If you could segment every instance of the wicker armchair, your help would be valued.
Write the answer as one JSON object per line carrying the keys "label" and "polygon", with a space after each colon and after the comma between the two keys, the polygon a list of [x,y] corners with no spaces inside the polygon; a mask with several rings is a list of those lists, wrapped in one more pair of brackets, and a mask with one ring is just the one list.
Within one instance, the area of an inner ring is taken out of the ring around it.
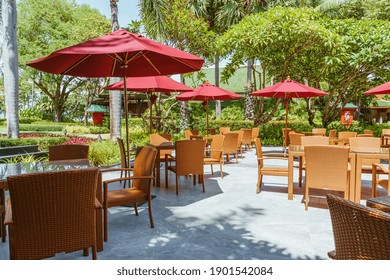
{"label": "wicker armchair", "polygon": [[[168,187],[168,171],[174,172],[176,176],[176,195],[178,195],[178,190],[179,186],[178,179],[179,176],[189,175],[193,174],[194,184],[195,186],[196,182],[196,175],[200,175],[200,181],[202,184],[202,189],[205,193],[204,178],[204,160],[205,142],[207,141],[201,140],[184,140],[180,141],[175,141],[175,157],[173,158],[172,155],[166,155],[165,172],[165,181],[167,189]],[[175,160],[175,165],[168,166],[168,161],[170,157]]]}
{"label": "wicker armchair", "polygon": [[[387,165],[387,168],[379,163],[373,163],[372,168],[372,197],[376,197],[377,186],[379,183],[379,185],[387,190],[388,195],[390,195],[390,190],[389,183],[390,185],[389,174],[389,169]],[[380,178],[379,179],[378,174],[385,174],[388,175],[384,178]],[[389,163],[390,161],[390,153],[389,155]]]}
{"label": "wicker armchair", "polygon": [[210,152],[210,156],[204,158],[204,165],[210,165],[212,174],[214,174],[213,171],[213,164],[219,164],[220,166],[220,172],[222,180],[223,178],[223,173],[222,169],[223,161],[223,157],[222,152],[223,154],[223,149],[224,135],[213,135],[210,147],[210,149],[206,151]]}
{"label": "wicker armchair", "polygon": [[49,151],[49,161],[62,160],[84,159],[88,159],[88,156],[89,146],[87,145],[71,144],[69,145],[52,145],[48,147]]}
{"label": "wicker armchair", "polygon": [[345,131],[341,131],[339,132],[338,133],[338,141],[340,142],[342,139],[342,143],[345,145],[349,145],[349,138],[352,138],[357,137],[357,132]]}
{"label": "wicker armchair", "polygon": [[6,241],[6,226],[4,222],[5,220],[5,192],[6,184],[3,184],[1,181],[0,184],[0,235],[2,239],[2,243]]}
{"label": "wicker armchair", "polygon": [[349,147],[339,146],[331,146],[305,146],[306,173],[305,196],[304,194],[305,202],[305,210],[308,210],[309,194],[309,189],[323,189],[344,192],[344,196],[347,200],[349,196],[349,188],[350,170],[348,160],[349,162]]}
{"label": "wicker armchair", "polygon": [[[137,217],[138,215],[137,203],[148,201],[148,208],[150,223],[150,227],[153,228],[154,224],[152,215],[151,194],[151,182],[153,178],[152,174],[155,164],[157,154],[157,150],[151,146],[144,146],[135,159],[133,171],[133,175],[129,177],[117,178],[103,181],[103,199],[104,221],[104,240],[108,241],[108,208],[118,206],[129,204],[133,204]],[[130,188],[110,190],[109,189],[110,184],[121,181],[124,180],[129,181]],[[102,172],[110,172],[123,170],[123,168],[110,168],[112,169],[102,170]]]}
{"label": "wicker armchair", "polygon": [[328,253],[330,258],[338,260],[390,260],[390,214],[374,209],[349,201],[333,195],[329,194],[327,198],[328,205],[331,217],[335,246],[335,250]]}
{"label": "wicker armchair", "polygon": [[260,193],[262,181],[262,177],[265,175],[272,176],[288,176],[288,166],[283,166],[277,165],[273,166],[269,165],[265,165],[264,162],[267,160],[274,160],[285,161],[287,165],[287,162],[288,158],[284,157],[280,157],[264,156],[262,152],[262,148],[260,139],[256,137],[255,142],[255,143],[258,165],[258,181],[257,186],[256,193]]}
{"label": "wicker armchair", "polygon": [[[168,134],[150,134],[150,144],[157,146],[165,142],[171,142],[172,138],[172,135]],[[163,161],[165,160],[165,155],[167,154],[171,154],[172,152],[172,150],[161,150],[160,153],[160,160]]]}
{"label": "wicker armchair", "polygon": [[326,128],[313,128],[312,131],[312,135],[323,136],[327,135],[326,134]]}
{"label": "wicker armchair", "polygon": [[293,131],[292,131],[289,133],[290,145],[298,145],[298,146],[302,145],[301,138],[306,135],[301,133],[297,133]]}
{"label": "wicker armchair", "polygon": [[239,140],[239,134],[237,133],[231,132],[230,132],[222,134],[225,136],[223,146],[223,155],[226,156],[226,160],[223,161],[230,161],[230,156],[231,154],[235,155],[236,159],[236,163],[238,163],[238,155],[237,144]]}
{"label": "wicker armchair", "polygon": [[197,130],[186,130],[184,131],[185,137],[185,139],[190,140],[191,136],[192,136],[196,135],[195,136],[199,135],[199,131]]}
{"label": "wicker armchair", "polygon": [[244,145],[246,150],[251,150],[252,133],[252,129],[241,129],[241,131],[243,131],[242,141],[242,145]]}
{"label": "wicker armchair", "polygon": [[220,127],[219,132],[220,130],[220,134],[223,134],[231,132],[230,127]]}
{"label": "wicker armchair", "polygon": [[242,146],[243,140],[242,142],[243,138],[243,132],[242,130],[238,130],[236,131],[232,131],[229,133],[234,133],[238,134],[238,136],[236,146],[236,150],[237,156],[237,158],[239,153],[242,159],[243,157],[243,153]]}
{"label": "wicker armchair", "polygon": [[96,209],[102,207],[96,203],[96,188],[98,180],[98,169],[93,167],[88,169],[68,170],[28,174],[8,177],[7,182],[10,194],[10,199],[7,205],[5,222],[8,226],[9,239],[10,259],[41,259],[55,256],[56,253],[71,252],[83,249],[85,255],[88,255],[88,248],[92,246],[92,257],[96,260]]}

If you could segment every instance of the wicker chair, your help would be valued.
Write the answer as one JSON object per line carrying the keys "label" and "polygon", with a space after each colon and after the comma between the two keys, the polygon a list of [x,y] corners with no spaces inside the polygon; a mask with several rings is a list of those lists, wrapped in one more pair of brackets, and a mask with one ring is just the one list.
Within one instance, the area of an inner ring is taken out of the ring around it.
{"label": "wicker chair", "polygon": [[370,137],[374,137],[374,131],[372,130],[366,130],[368,129],[364,130],[364,134],[368,134],[372,136]]}
{"label": "wicker chair", "polygon": [[282,128],[283,144],[283,151],[287,151],[286,150],[290,143],[289,137],[289,133],[293,130],[290,128]]}
{"label": "wicker chair", "polygon": [[280,157],[264,156],[262,152],[262,147],[261,142],[259,138],[255,138],[255,143],[258,165],[258,181],[257,186],[256,193],[260,193],[262,181],[262,177],[265,175],[272,176],[288,176],[288,169],[287,165],[286,166],[274,166],[266,165],[263,163],[267,160],[277,160],[281,161],[282,160],[286,162],[286,165],[288,160],[288,158],[284,157]]}
{"label": "wicker chair", "polygon": [[246,150],[251,150],[252,134],[252,129],[241,129],[242,133],[243,131],[242,141],[242,145],[244,145]]}
{"label": "wicker chair", "polygon": [[323,189],[344,192],[344,196],[347,200],[349,196],[349,188],[350,170],[348,162],[349,160],[349,147],[337,146],[331,146],[305,146],[304,148],[305,152],[306,166],[305,201],[305,210],[308,210],[309,194],[309,189]]}
{"label": "wicker chair", "polygon": [[242,159],[243,157],[242,143],[243,137],[243,132],[242,130],[238,130],[236,131],[232,131],[229,133],[234,133],[238,134],[238,136],[236,146],[237,158],[239,153]]}
{"label": "wicker chair", "polygon": [[329,194],[327,198],[328,205],[331,217],[335,246],[335,250],[328,253],[330,258],[338,260],[390,260],[390,214],[374,209],[349,201],[333,195]]}
{"label": "wicker chair", "polygon": [[220,134],[223,134],[231,132],[230,131],[230,127],[220,127],[219,132],[220,130]]}
{"label": "wicker chair", "polygon": [[195,136],[199,135],[199,131],[197,130],[186,130],[184,131],[185,137],[185,139],[190,140],[191,136],[195,135]]}
{"label": "wicker chair", "polygon": [[[168,171],[174,172],[176,176],[176,195],[178,195],[178,190],[179,186],[178,179],[179,176],[189,175],[193,174],[194,184],[195,186],[196,182],[196,175],[200,175],[200,181],[202,185],[203,192],[205,192],[204,181],[204,160],[205,142],[207,141],[201,140],[182,140],[175,142],[175,158],[172,157],[172,155],[166,155],[165,174],[165,179],[167,189],[168,187]],[[168,166],[168,162],[169,158],[173,158],[175,161],[175,165]]]}
{"label": "wicker chair", "polygon": [[88,159],[88,156],[89,146],[87,145],[71,144],[69,145],[52,145],[48,147],[49,151],[49,161],[62,160],[84,159]]}
{"label": "wicker chair", "polygon": [[230,132],[223,134],[225,136],[223,146],[223,155],[226,156],[226,160],[223,161],[225,162],[230,160],[230,156],[231,154],[235,155],[236,159],[236,163],[238,163],[238,155],[237,146],[239,134],[237,133]]}
{"label": "wicker chair", "polygon": [[[150,227],[154,229],[154,224],[152,215],[151,194],[151,184],[153,171],[157,154],[157,150],[151,146],[144,146],[135,159],[134,163],[133,174],[132,176],[107,180],[103,181],[103,199],[104,221],[104,240],[108,241],[108,208],[118,206],[130,204],[134,204],[135,214],[138,216],[137,202],[148,202],[148,208],[150,223]],[[127,180],[131,186],[131,188],[111,190],[108,189],[111,183],[122,181],[123,180]],[[123,168],[112,168],[110,169],[102,170],[102,172],[110,172],[123,170]]]}
{"label": "wicker chair", "polygon": [[[125,147],[123,139],[118,137],[117,140],[118,146],[119,146],[121,161],[121,168],[124,168],[124,170],[121,170],[121,174],[120,176],[121,178],[125,176],[126,177],[130,176],[130,171],[126,169],[129,168],[128,157],[129,155],[126,150]],[[126,182],[125,180],[123,187],[125,188],[126,186]]]}
{"label": "wicker chair", "polygon": [[6,241],[6,226],[4,222],[5,220],[5,192],[6,184],[4,184],[0,182],[0,235],[2,239],[2,243]]}
{"label": "wicker chair", "polygon": [[383,129],[382,131],[381,138],[382,142],[381,143],[382,147],[390,147],[390,129]]}
{"label": "wicker chair", "polygon": [[8,176],[7,182],[12,203],[7,203],[6,217],[5,222],[8,226],[9,239],[10,259],[40,259],[52,257],[57,253],[74,251],[84,249],[84,255],[88,255],[88,248],[92,246],[92,257],[96,260],[96,209],[102,207],[96,203],[96,188],[98,180],[98,168],[90,168],[89,169],[67,170],[27,174],[28,175]]}
{"label": "wicker chair", "polygon": [[289,133],[290,145],[298,145],[298,146],[302,145],[301,138],[306,135],[301,133],[297,133],[293,131],[292,131]]}
{"label": "wicker chair", "polygon": [[342,140],[344,140],[341,142],[345,145],[349,145],[349,138],[352,138],[357,137],[357,132],[344,131],[340,131],[339,133],[338,131],[338,137],[339,141]]}
{"label": "wicker chair", "polygon": [[313,128],[312,131],[312,135],[323,136],[327,135],[326,134],[326,128]]}
{"label": "wicker chair", "polygon": [[223,173],[222,169],[223,161],[223,149],[224,135],[213,135],[211,143],[210,148],[208,151],[210,154],[210,156],[204,158],[204,165],[210,165],[212,174],[214,174],[213,171],[213,164],[219,164],[220,166],[220,172],[222,180],[223,178]]}
{"label": "wicker chair", "polygon": [[[361,148],[365,148],[369,149],[372,148],[376,149],[380,149],[381,145],[381,140],[380,138],[370,137],[355,137],[349,139],[349,143],[351,151],[352,150]],[[373,164],[379,164],[381,160],[377,159],[363,159],[362,164],[362,173],[371,174],[372,174],[373,170]],[[380,170],[382,169],[378,169],[376,174],[386,174]]]}
{"label": "wicker chair", "polygon": [[336,139],[337,137],[337,130],[335,129],[333,129],[329,131],[329,135],[328,135],[330,139]]}
{"label": "wicker chair", "polygon": [[[376,194],[377,186],[378,184],[387,190],[388,195],[390,195],[390,190],[389,183],[390,185],[389,174],[389,168],[384,166],[379,163],[373,163],[372,168],[372,197],[376,197],[377,193]],[[378,174],[387,174],[386,178],[380,178],[379,179]],[[389,163],[390,161],[390,153],[389,155]]]}

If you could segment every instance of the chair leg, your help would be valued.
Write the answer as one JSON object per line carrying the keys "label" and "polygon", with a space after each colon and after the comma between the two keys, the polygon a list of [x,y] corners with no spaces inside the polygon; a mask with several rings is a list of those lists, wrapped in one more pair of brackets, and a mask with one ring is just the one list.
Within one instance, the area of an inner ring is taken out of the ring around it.
{"label": "chair leg", "polygon": [[303,170],[302,168],[302,157],[299,157],[299,186],[301,189],[302,185]]}
{"label": "chair leg", "polygon": [[106,207],[104,207],[104,241],[107,241],[108,239],[108,211]]}
{"label": "chair leg", "polygon": [[178,195],[178,176],[176,173],[176,195]]}
{"label": "chair leg", "polygon": [[196,185],[196,176],[197,175],[193,174],[193,185]]}
{"label": "chair leg", "polygon": [[212,176],[214,174],[213,171],[213,166],[214,165],[210,164]]}
{"label": "chair leg", "polygon": [[305,210],[308,210],[308,205],[309,197],[308,193],[309,195],[309,189],[307,185],[305,185]]}
{"label": "chair leg", "polygon": [[222,168],[223,164],[221,163],[220,162],[220,167],[221,179],[223,179],[223,172]]}
{"label": "chair leg", "polygon": [[257,194],[260,193],[261,188],[262,180],[263,175],[258,174],[260,175],[258,175],[258,180],[256,192]]}
{"label": "chair leg", "polygon": [[154,228],[154,223],[152,215],[152,207],[151,198],[149,195],[148,202],[148,208],[150,223],[150,227],[153,228]]}
{"label": "chair leg", "polygon": [[89,248],[84,248],[83,251],[83,256],[89,256]]}
{"label": "chair leg", "polygon": [[200,175],[201,179],[202,187],[203,192],[205,192],[204,178],[204,174],[202,174]]}
{"label": "chair leg", "polygon": [[6,225],[4,223],[5,218],[5,214],[3,212],[1,215],[1,221],[0,219],[1,225],[1,232],[2,242],[6,242]]}
{"label": "chair leg", "polygon": [[133,204],[136,216],[138,216],[138,212],[137,203],[135,203]]}
{"label": "chair leg", "polygon": [[93,246],[92,247],[92,258],[93,260],[97,260],[97,254],[96,245],[95,245]]}
{"label": "chair leg", "polygon": [[167,189],[168,187],[168,170],[166,165],[165,170],[165,185]]}
{"label": "chair leg", "polygon": [[378,179],[376,167],[373,167],[372,172],[372,195],[370,195],[374,198],[376,197],[376,193],[377,179]]}

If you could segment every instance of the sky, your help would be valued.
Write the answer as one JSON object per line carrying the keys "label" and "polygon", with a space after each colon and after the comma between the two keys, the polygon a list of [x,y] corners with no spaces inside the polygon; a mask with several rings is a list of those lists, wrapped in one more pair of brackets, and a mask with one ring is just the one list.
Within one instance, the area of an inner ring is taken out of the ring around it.
{"label": "sky", "polygon": [[[139,2],[138,0],[120,0],[117,2],[118,6],[118,19],[120,27],[125,27],[133,20],[140,20],[138,8],[137,6]],[[76,0],[75,2],[78,4],[87,4],[92,7],[97,9],[105,16],[109,19],[111,19],[110,6],[110,0]]]}

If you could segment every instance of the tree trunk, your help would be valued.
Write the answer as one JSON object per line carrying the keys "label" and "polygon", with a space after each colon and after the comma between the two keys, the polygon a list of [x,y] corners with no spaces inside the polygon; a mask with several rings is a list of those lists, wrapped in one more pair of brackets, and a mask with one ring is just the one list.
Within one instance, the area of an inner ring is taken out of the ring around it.
{"label": "tree trunk", "polygon": [[[110,119],[110,137],[111,141],[116,141],[116,138],[121,136],[121,103],[122,105],[121,98],[121,91],[110,91],[109,94]],[[118,15],[118,11],[117,0],[110,0],[111,15],[112,27],[112,31],[119,30]],[[117,82],[121,79],[117,78],[113,78],[109,80],[113,83]],[[125,103],[124,106],[128,106]]]}
{"label": "tree trunk", "polygon": [[247,63],[247,84],[245,88],[245,119],[248,120],[253,120],[254,118],[254,99],[252,95],[251,94],[253,89],[252,84],[252,66],[253,62],[250,58]]}
{"label": "tree trunk", "polygon": [[[219,87],[219,76],[220,72],[219,65],[219,56],[216,56],[215,59],[215,85]],[[221,101],[217,100],[216,101],[216,119],[220,119],[221,111]]]}
{"label": "tree trunk", "polygon": [[3,62],[4,84],[6,112],[7,126],[7,133],[8,137],[15,138],[19,138],[19,116],[18,112],[19,96],[19,87],[18,82],[19,78],[18,73],[18,51],[16,31],[17,17],[16,0],[2,0],[3,38]]}
{"label": "tree trunk", "polygon": [[[180,132],[184,132],[184,130],[188,128],[189,124],[189,115],[188,102],[181,101],[180,104],[180,119],[179,124]],[[185,81],[182,75],[180,75],[181,83],[185,84]]]}

